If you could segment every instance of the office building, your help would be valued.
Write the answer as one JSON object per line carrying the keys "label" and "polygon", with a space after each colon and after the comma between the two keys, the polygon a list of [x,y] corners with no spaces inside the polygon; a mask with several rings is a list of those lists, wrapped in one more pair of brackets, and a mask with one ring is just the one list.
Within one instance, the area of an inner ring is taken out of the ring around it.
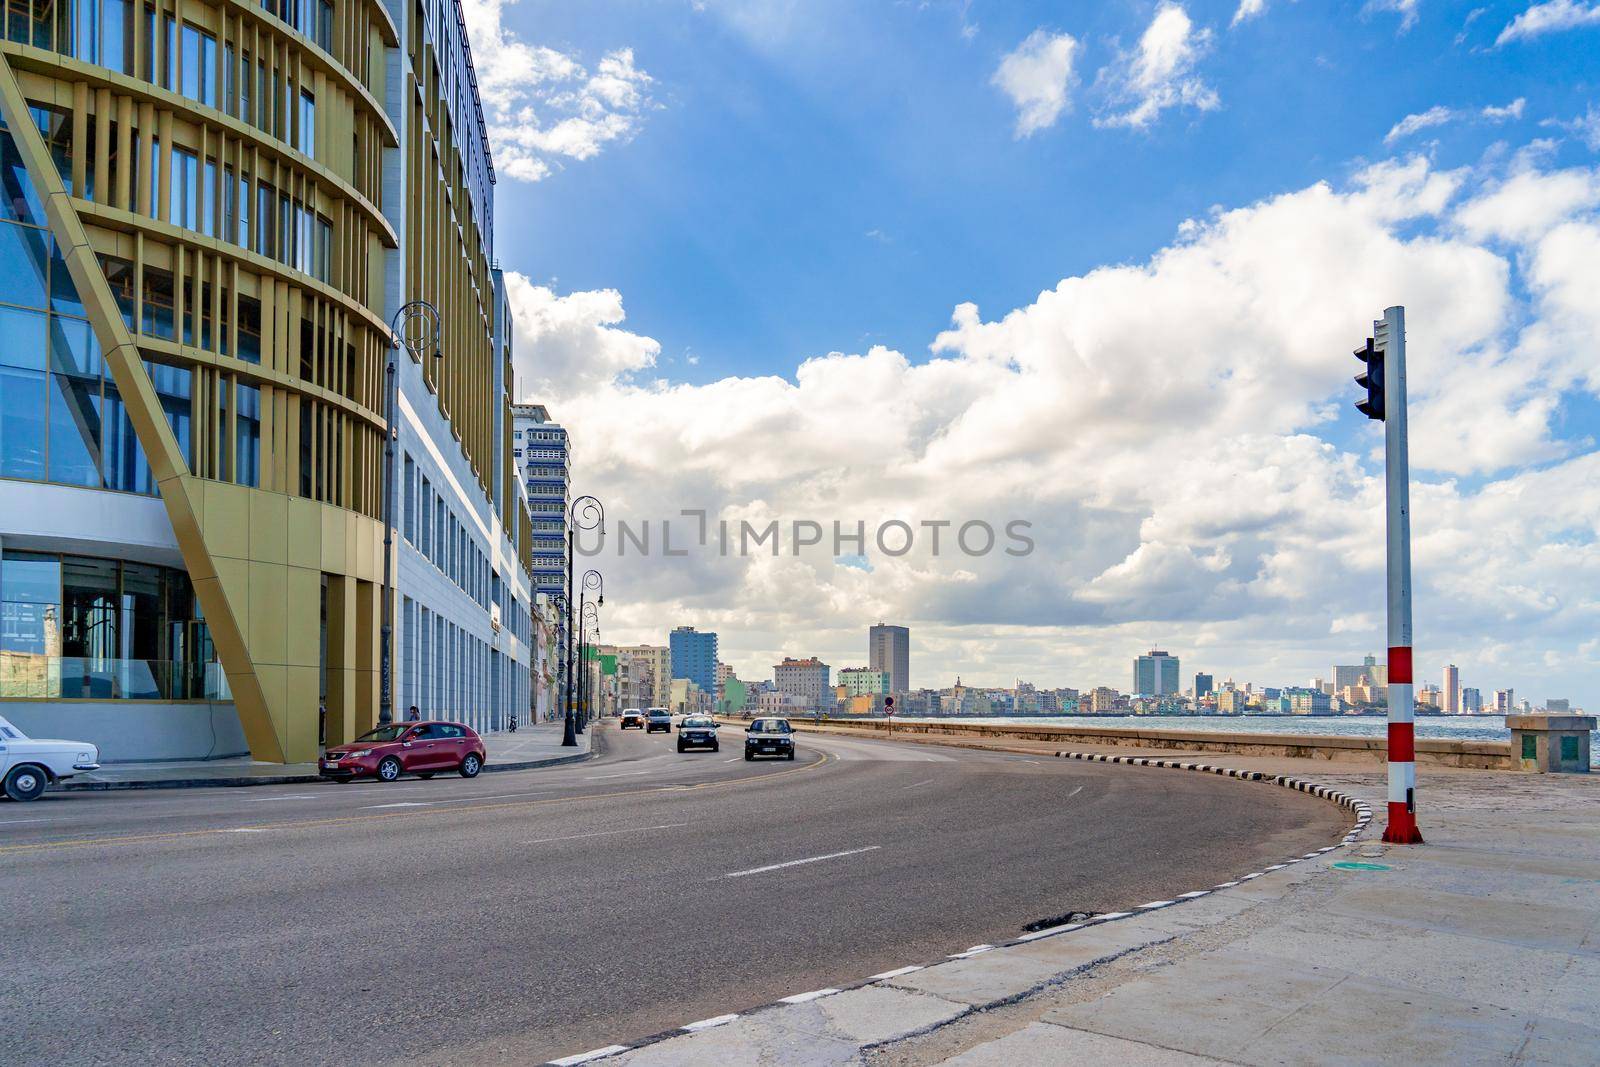
{"label": "office building", "polygon": [[870,669],[887,673],[889,677],[889,690],[892,694],[909,692],[909,628],[901,626],[880,623],[869,628],[869,654],[868,665]]}
{"label": "office building", "polygon": [[552,596],[566,592],[566,544],[571,475],[567,434],[564,428],[552,420],[544,404],[513,404],[512,455],[518,476],[526,490],[531,528],[531,569],[536,590]]}
{"label": "office building", "polygon": [[714,699],[717,691],[716,670],[718,659],[718,639],[715,633],[697,631],[694,627],[679,626],[670,633],[669,640],[672,679],[687,679],[693,681],[709,699]]}
{"label": "office building", "polygon": [[1482,699],[1480,689],[1473,687],[1464,687],[1461,691],[1461,710],[1463,714],[1478,714],[1482,712]]}
{"label": "office building", "polygon": [[840,685],[844,690],[844,695],[848,697],[875,694],[888,694],[892,692],[889,672],[867,668],[846,668],[840,670],[838,676]]}
{"label": "office building", "polygon": [[1446,714],[1459,714],[1461,710],[1460,703],[1460,677],[1458,667],[1452,663],[1444,667],[1441,691],[1441,709]]}
{"label": "office building", "polygon": [[1513,714],[1517,712],[1513,689],[1507,688],[1496,690],[1495,694],[1494,711],[1498,714]]}
{"label": "office building", "polygon": [[[379,712],[380,627],[386,595],[393,611],[394,703],[492,728],[530,701],[529,527],[510,458],[506,372],[511,344],[503,281],[493,266],[492,165],[458,3],[433,5],[396,19],[384,8],[322,2],[258,6],[199,0],[145,7],[81,0],[75,4],[6,8],[8,50],[0,58],[0,399],[0,618],[0,710],[30,733],[95,741],[106,760],[200,758],[246,754],[267,762],[300,762],[371,727]],[[385,370],[396,312],[417,299],[438,309],[438,347],[418,318],[401,332],[417,349],[399,352],[393,585],[384,588]]]}
{"label": "office building", "polygon": [[1197,700],[1212,694],[1215,688],[1213,675],[1205,673],[1197,673],[1194,677],[1194,695]]}
{"label": "office building", "polygon": [[786,657],[782,662],[774,666],[774,684],[777,691],[788,696],[798,698],[809,708],[823,707],[832,703],[829,680],[830,666],[813,657],[799,659]]}
{"label": "office building", "polygon": [[1153,650],[1148,653],[1137,657],[1134,663],[1133,693],[1137,695],[1158,696],[1177,694],[1179,687],[1180,660],[1164,651]]}
{"label": "office building", "polygon": [[1327,715],[1332,713],[1331,698],[1320,689],[1292,687],[1283,690],[1277,700],[1287,705],[1282,709],[1293,715]]}

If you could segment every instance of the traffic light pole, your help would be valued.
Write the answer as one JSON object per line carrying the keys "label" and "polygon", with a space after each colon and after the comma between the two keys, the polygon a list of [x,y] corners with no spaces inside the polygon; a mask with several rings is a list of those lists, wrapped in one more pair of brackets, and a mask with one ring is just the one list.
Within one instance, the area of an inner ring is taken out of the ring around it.
{"label": "traffic light pole", "polygon": [[1409,480],[1404,307],[1388,307],[1383,319],[1374,323],[1374,348],[1382,352],[1383,414],[1386,432],[1387,623],[1388,634],[1387,695],[1388,820],[1382,841],[1403,844],[1424,843],[1416,822],[1416,796],[1409,495]]}

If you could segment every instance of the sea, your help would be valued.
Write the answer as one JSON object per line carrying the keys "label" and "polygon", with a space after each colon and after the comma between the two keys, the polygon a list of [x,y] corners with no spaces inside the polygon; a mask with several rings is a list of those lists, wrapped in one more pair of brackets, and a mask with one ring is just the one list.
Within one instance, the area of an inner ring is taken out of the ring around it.
{"label": "sea", "polygon": [[[1270,715],[1219,716],[1125,715],[1072,715],[1052,716],[962,717],[954,721],[1005,724],[1053,724],[1096,727],[1146,729],[1168,729],[1225,733],[1247,732],[1369,737],[1383,737],[1386,733],[1386,718],[1382,716],[1316,716]],[[1419,716],[1416,720],[1416,737],[1437,739],[1509,741],[1511,735],[1502,715],[1475,715],[1471,716]],[[1591,766],[1600,767],[1600,730],[1591,736]]]}

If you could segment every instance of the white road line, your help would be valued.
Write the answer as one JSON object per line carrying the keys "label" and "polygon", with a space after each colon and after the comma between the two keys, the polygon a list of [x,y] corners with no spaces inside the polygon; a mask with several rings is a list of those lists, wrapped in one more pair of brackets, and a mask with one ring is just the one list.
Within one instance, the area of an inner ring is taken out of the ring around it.
{"label": "white road line", "polygon": [[317,799],[317,795],[305,794],[275,796],[252,798],[244,798],[243,802],[250,803],[271,802],[275,801]]}
{"label": "white road line", "polygon": [[632,827],[607,831],[602,831],[538,839],[522,842],[526,845],[555,842],[612,835],[633,832],[640,832],[673,828],[677,828],[689,825],[688,823],[677,823],[640,827]]}
{"label": "white road line", "polygon": [[881,846],[874,845],[835,853],[783,862],[726,874],[722,877],[729,878],[736,878],[801,865],[807,864],[864,853],[881,848]]}
{"label": "white road line", "polygon": [[62,821],[58,819],[22,819],[20,820],[12,820],[0,821],[0,825],[11,825],[35,823],[40,823]]}
{"label": "white road line", "polygon": [[258,828],[240,827],[242,828],[229,828],[223,829],[217,832],[242,833],[259,833],[265,830]]}
{"label": "white road line", "polygon": [[574,1067],[601,1058],[614,1055],[628,1050],[629,1046],[617,1045],[611,1045],[605,1047],[551,1061],[556,1067]]}
{"label": "white road line", "polygon": [[736,762],[743,757],[734,757],[727,760],[723,760],[724,763],[731,762]]}
{"label": "white road line", "polygon": [[873,982],[887,980],[924,969],[924,965],[911,965],[877,974],[866,979],[865,982]]}
{"label": "white road line", "polygon": [[934,782],[937,779],[927,779],[925,780],[902,787],[900,791],[908,790],[911,789]]}
{"label": "white road line", "polygon": [[739,1017],[737,1013],[731,1013],[698,1021],[682,1026],[681,1030],[687,1032],[695,1032],[720,1026],[735,1020]]}
{"label": "white road line", "polygon": [[619,777],[634,776],[651,773],[649,770],[642,770],[631,772],[624,772],[616,774],[596,776],[586,776],[584,780],[588,781],[610,779]]}
{"label": "white road line", "polygon": [[434,802],[407,802],[406,801],[389,803],[363,806],[362,810],[430,806]]}
{"label": "white road line", "polygon": [[433,803],[458,803],[497,799],[516,798],[533,796],[547,795],[554,791],[548,790],[540,791],[465,797],[438,801]]}
{"label": "white road line", "polygon": [[1084,786],[1080,785],[1070,792],[1065,799],[1069,799],[1074,796],[1075,796],[1083,790]]}
{"label": "white road line", "polygon": [[839,993],[839,989],[830,987],[780,998],[780,1003],[795,1004],[804,1003]]}

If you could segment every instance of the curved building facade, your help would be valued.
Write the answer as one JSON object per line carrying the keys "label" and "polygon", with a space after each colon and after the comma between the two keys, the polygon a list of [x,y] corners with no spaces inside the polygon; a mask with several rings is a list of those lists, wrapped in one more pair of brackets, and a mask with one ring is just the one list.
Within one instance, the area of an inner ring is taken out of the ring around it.
{"label": "curved building facade", "polygon": [[527,701],[530,584],[527,501],[511,459],[504,288],[493,265],[492,168],[459,6],[351,0],[38,0],[7,6],[0,52],[0,634],[0,710],[36,733],[98,741],[109,759],[168,759],[243,754],[270,761],[303,761],[376,721],[382,608],[385,391],[391,317],[404,302],[426,299],[441,312],[439,352],[400,352],[394,612],[397,716],[410,703],[490,729]]}

